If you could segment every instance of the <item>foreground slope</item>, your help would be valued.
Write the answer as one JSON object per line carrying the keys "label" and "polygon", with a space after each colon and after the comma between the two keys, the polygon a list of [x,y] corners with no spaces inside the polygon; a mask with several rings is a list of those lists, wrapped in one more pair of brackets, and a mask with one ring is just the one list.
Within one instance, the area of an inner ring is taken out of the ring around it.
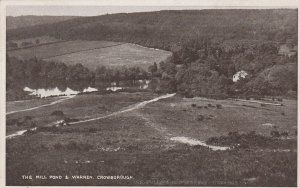
{"label": "foreground slope", "polygon": [[[152,93],[117,93],[103,96],[91,94],[79,96],[58,104],[36,110],[8,115],[7,119],[16,119],[31,116],[40,128],[35,131],[30,131],[24,135],[7,140],[7,185],[195,185],[215,186],[219,185],[234,186],[295,186],[297,170],[295,163],[297,159],[296,122],[296,105],[294,101],[284,100],[282,106],[276,106],[270,105],[262,107],[258,104],[240,101],[216,100],[200,98],[186,99],[175,97],[160,100],[132,110],[110,116],[105,115],[129,108],[158,96]],[[108,118],[96,119],[92,121],[75,123],[68,126],[56,127],[44,127],[47,123],[57,120],[62,117],[50,115],[58,109],[64,112],[64,116],[76,120],[87,119],[105,116]],[[20,175],[29,175],[62,176],[62,180],[43,179],[23,180]],[[201,141],[220,146],[231,146],[230,150],[212,150],[197,144]],[[288,131],[288,137],[270,137],[270,133],[275,129],[281,132]],[[98,179],[97,176],[123,176],[133,176],[133,179]],[[78,176],[93,177],[88,180]],[[11,125],[8,129],[13,130],[15,126]],[[65,179],[66,174],[70,179]]]}

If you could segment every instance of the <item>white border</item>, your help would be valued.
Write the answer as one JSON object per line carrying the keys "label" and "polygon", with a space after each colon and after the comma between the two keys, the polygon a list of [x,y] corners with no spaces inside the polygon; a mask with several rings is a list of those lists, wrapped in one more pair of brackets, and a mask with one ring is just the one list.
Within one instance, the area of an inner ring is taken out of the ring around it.
{"label": "white border", "polygon": [[[0,112],[1,113],[0,120],[1,124],[0,131],[1,136],[2,134],[0,145],[0,165],[1,169],[0,178],[0,187],[5,187],[5,137],[6,133],[5,126],[5,97],[5,77],[6,79],[5,72],[6,68],[5,63],[6,54],[5,56],[6,23],[5,14],[6,16],[5,8],[6,6],[17,5],[29,5],[33,6],[50,5],[79,6],[140,6],[203,6],[204,9],[260,9],[283,8],[299,8],[300,2],[299,0],[229,0],[203,0],[199,1],[195,0],[124,0],[0,0],[0,83],[0,101],[1,105]],[[297,185],[299,185],[299,169],[300,165],[298,159],[298,180]],[[298,86],[298,100],[300,95],[299,92],[300,90]],[[298,45],[299,43],[299,28],[298,30]],[[298,28],[299,26],[299,14],[298,12]],[[299,150],[299,140],[298,138],[298,152]],[[300,79],[298,75],[298,84]],[[300,69],[298,65],[298,73]],[[299,61],[299,54],[298,56],[298,63]],[[299,101],[298,103],[298,110],[299,108]],[[298,117],[298,123],[299,121],[299,115]],[[72,187],[78,187],[77,185]],[[42,186],[45,187],[50,187],[48,186]]]}

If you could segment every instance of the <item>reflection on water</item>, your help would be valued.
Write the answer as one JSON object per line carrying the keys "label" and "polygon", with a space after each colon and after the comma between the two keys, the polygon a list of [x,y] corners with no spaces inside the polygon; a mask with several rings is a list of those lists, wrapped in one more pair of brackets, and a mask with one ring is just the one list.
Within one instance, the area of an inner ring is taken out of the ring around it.
{"label": "reflection on water", "polygon": [[83,93],[90,92],[98,91],[98,89],[90,87],[89,87],[85,89],[84,88]]}
{"label": "reflection on water", "polygon": [[111,86],[112,87],[107,87],[106,90],[117,91],[123,89],[123,87]]}
{"label": "reflection on water", "polygon": [[149,86],[150,80],[138,80],[136,81],[124,81],[118,82],[120,83],[114,82],[110,83],[110,86],[108,86],[107,85],[106,90],[117,91],[123,89],[134,88],[143,89],[147,89]]}
{"label": "reflection on water", "polygon": [[[43,98],[43,97],[58,96],[66,96],[75,95],[79,93],[81,92],[70,89],[68,86],[65,90],[61,90],[57,87],[48,89],[40,88],[42,89],[32,89],[28,87],[26,87],[25,86],[24,91],[30,92],[29,95],[35,95],[35,96]],[[89,87],[85,89],[84,88],[83,92],[88,92],[97,91],[97,89],[95,88]]]}
{"label": "reflection on water", "polygon": [[[149,86],[150,80],[138,80],[134,81],[125,81],[106,83],[108,82],[100,82],[96,83],[93,87],[89,86],[89,84],[83,85],[82,83],[79,87],[79,85],[73,86],[75,85],[58,85],[54,87],[46,87],[43,84],[40,88],[35,86],[28,86],[24,87],[24,91],[29,92],[29,95],[33,95],[41,98],[53,96],[65,96],[76,95],[80,93],[95,92],[95,91],[106,90],[117,91],[123,89],[133,88],[142,89],[147,89]],[[32,89],[32,88],[36,88],[37,89]]]}

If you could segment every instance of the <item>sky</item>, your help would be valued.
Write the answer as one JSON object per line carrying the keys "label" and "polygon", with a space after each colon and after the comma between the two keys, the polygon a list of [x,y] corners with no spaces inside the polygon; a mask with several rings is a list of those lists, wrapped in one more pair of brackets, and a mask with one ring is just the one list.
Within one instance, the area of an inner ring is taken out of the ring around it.
{"label": "sky", "polygon": [[203,7],[185,6],[186,7],[178,6],[6,6],[6,15],[9,16],[33,15],[51,15],[60,16],[64,15],[73,16],[93,16],[107,14],[119,13],[142,12],[157,11],[161,10],[196,9],[203,9]]}
{"label": "sky", "polygon": [[[216,7],[194,6],[36,6],[22,5],[14,6],[10,5],[6,7],[6,15],[9,16],[35,15],[39,15],[62,16],[93,16],[107,14],[120,13],[143,12],[155,11],[164,10],[173,10],[196,9],[204,9],[219,8],[221,7]],[[226,8],[225,6],[220,8]],[[266,8],[272,8],[271,6]],[[233,7],[228,7],[231,8]],[[242,8],[244,7],[239,7]],[[250,8],[252,7],[247,7]]]}

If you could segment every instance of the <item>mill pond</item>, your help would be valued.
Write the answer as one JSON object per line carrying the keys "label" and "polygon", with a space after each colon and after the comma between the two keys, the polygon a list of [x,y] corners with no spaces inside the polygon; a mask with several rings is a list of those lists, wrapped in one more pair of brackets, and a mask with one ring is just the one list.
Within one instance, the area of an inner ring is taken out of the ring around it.
{"label": "mill pond", "polygon": [[25,86],[23,90],[28,93],[28,95],[34,96],[39,98],[43,98],[61,96],[67,96],[81,94],[94,92],[99,91],[103,91],[103,90],[115,92],[119,90],[128,89],[136,89],[143,90],[148,89],[150,81],[151,80],[138,80],[136,81],[120,81],[119,83],[115,82],[107,83],[99,83],[95,86],[94,87],[90,86],[83,86],[80,88],[71,89],[70,87],[66,85],[62,87],[55,87],[41,88],[33,89],[29,87]]}

